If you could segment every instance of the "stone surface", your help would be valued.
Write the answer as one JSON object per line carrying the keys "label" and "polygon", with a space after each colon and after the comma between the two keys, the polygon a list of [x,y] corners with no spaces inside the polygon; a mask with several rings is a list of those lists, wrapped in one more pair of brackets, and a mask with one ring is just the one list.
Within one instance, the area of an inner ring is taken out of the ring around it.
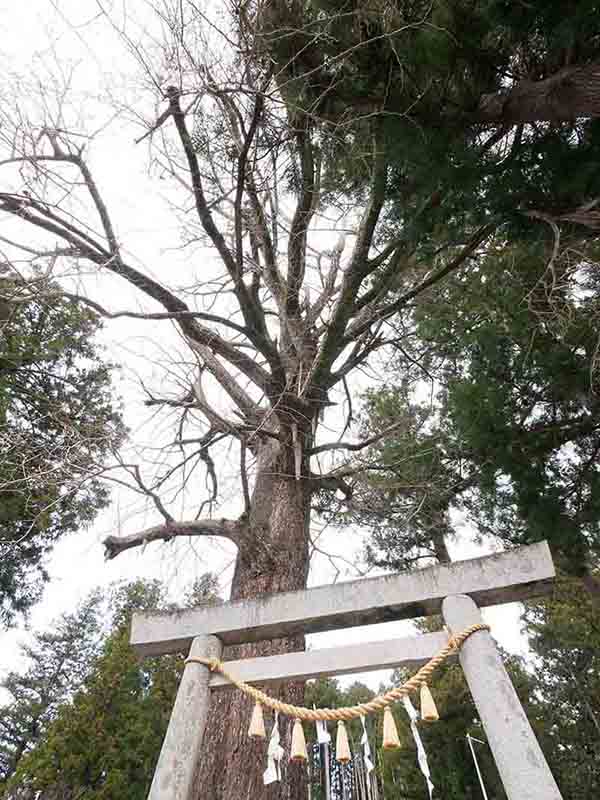
{"label": "stone surface", "polygon": [[[446,633],[440,632],[413,637],[401,638],[336,647],[289,653],[280,655],[227,662],[227,667],[235,677],[251,683],[263,683],[276,682],[280,680],[307,679],[383,669],[392,669],[399,666],[410,667],[418,667],[425,663],[445,647],[449,640]],[[210,688],[222,688],[230,685],[222,675],[216,673],[211,677]]]}
{"label": "stone surface", "polygon": [[[459,659],[486,733],[487,740],[492,751],[508,800],[562,800],[562,797],[504,666],[499,651],[489,632],[480,630],[468,638],[461,648]],[[443,605],[444,620],[452,633],[457,633],[476,623],[481,622],[481,614],[473,600],[464,595],[445,598]]]}
{"label": "stone surface", "polygon": [[456,594],[468,594],[481,606],[521,600],[547,592],[555,573],[547,543],[541,543],[485,557],[439,565],[416,571],[311,588],[303,591],[268,595],[255,599],[199,609],[135,614],[132,622],[131,643],[139,654],[146,656],[186,651],[194,637],[201,634],[214,634],[226,645],[403,619],[407,619],[439,613],[444,597]]}
{"label": "stone surface", "polygon": [[[209,670],[201,664],[193,663],[186,666],[180,684],[167,731],[159,757],[149,795],[147,800],[191,800],[195,775],[210,703]],[[195,638],[192,643],[189,656],[221,658],[222,644],[216,637],[203,635]]]}

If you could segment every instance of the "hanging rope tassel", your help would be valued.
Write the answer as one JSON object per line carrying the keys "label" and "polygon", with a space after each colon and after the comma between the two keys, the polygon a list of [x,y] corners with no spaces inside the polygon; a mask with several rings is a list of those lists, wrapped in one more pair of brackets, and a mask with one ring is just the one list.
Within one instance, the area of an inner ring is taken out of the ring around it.
{"label": "hanging rope tassel", "polygon": [[345,764],[351,761],[351,755],[347,733],[344,722],[342,721],[338,721],[337,735],[336,740],[336,760],[341,763]]}
{"label": "hanging rope tassel", "polygon": [[255,738],[266,738],[266,733],[263,714],[262,705],[257,701],[254,706],[248,731],[248,736]]}
{"label": "hanging rope tassel", "polygon": [[430,690],[427,684],[423,683],[420,689],[421,719],[427,722],[434,722],[439,720],[439,716],[437,708]]}
{"label": "hanging rope tassel", "polygon": [[389,706],[384,709],[383,728],[383,748],[387,750],[392,750],[399,749],[401,746],[398,733],[392,712]]}
{"label": "hanging rope tassel", "polygon": [[293,726],[291,748],[290,761],[300,762],[304,762],[308,760],[308,756],[303,728],[300,720],[296,718]]}

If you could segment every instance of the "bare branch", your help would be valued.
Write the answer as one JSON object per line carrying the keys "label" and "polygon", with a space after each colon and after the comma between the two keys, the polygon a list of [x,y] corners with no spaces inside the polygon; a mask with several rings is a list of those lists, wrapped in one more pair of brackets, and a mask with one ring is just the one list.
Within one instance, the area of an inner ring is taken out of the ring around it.
{"label": "bare branch", "polygon": [[378,134],[374,138],[374,162],[369,201],[362,218],[352,256],[343,278],[341,289],[332,318],[327,327],[317,358],[311,371],[310,381],[317,385],[322,382],[335,359],[345,346],[344,332],[347,324],[354,311],[354,307],[358,292],[363,281],[373,269],[368,260],[368,255],[377,223],[384,203],[387,178],[387,166]]}
{"label": "bare branch", "polygon": [[[148,321],[163,320],[200,319],[227,327],[245,336],[247,332],[245,328],[220,316],[198,311],[162,312],[140,312],[124,311],[110,312],[99,303],[85,296],[63,291],[58,291],[50,293],[36,293],[35,297],[61,296],[89,306],[102,316],[108,319],[128,318]],[[27,295],[22,302],[28,301],[32,295]]]}
{"label": "bare branch", "polygon": [[345,375],[342,379],[342,383],[344,391],[346,398],[348,409],[346,420],[338,441],[342,440],[342,439],[346,432],[350,427],[353,420],[353,408],[352,399],[347,381]]}
{"label": "bare branch", "polygon": [[[362,318],[370,319],[371,309],[391,291],[397,283],[399,275],[405,267],[410,264],[410,257],[414,251],[408,251],[397,239],[387,264],[374,279],[370,288],[357,299],[355,306]],[[375,259],[371,263],[380,265],[379,259]],[[359,317],[357,316],[355,323]]]}
{"label": "bare branch", "polygon": [[236,228],[236,247],[238,261],[242,256],[240,235],[242,224],[241,199],[244,187],[250,201],[254,229],[249,230],[257,266],[259,265],[258,246],[259,244],[265,260],[265,281],[281,310],[283,310],[284,294],[282,277],[278,269],[273,237],[271,235],[264,208],[260,200],[254,173],[259,174],[257,163],[253,163],[252,169],[248,169],[248,154],[259,124],[262,120],[264,108],[264,94],[271,78],[270,70],[266,75],[261,88],[256,90],[254,108],[248,132],[244,135],[244,127],[240,112],[229,94],[220,89],[209,70],[205,70],[209,81],[208,90],[216,98],[223,109],[229,121],[231,131],[239,152],[234,221]]}
{"label": "bare branch", "polygon": [[340,476],[332,474],[320,475],[311,473],[310,480],[316,484],[317,489],[324,489],[332,491],[339,491],[345,496],[346,502],[351,500],[353,493],[353,488],[345,481]]}
{"label": "bare branch", "polygon": [[142,546],[155,541],[172,541],[175,537],[192,536],[212,536],[226,538],[234,542],[238,540],[241,530],[240,522],[222,519],[218,520],[206,519],[172,523],[157,525],[126,536],[119,536],[109,535],[103,542],[105,550],[105,558],[109,560],[114,558],[126,550]]}
{"label": "bare branch", "polygon": [[142,492],[146,495],[151,498],[155,507],[163,517],[166,523],[170,525],[175,521],[171,514],[167,510],[158,494],[146,485],[142,478],[140,469],[138,465],[134,465],[131,470],[137,484]]}
{"label": "bare branch", "polygon": [[170,86],[167,90],[172,115],[185,153],[192,180],[192,188],[197,212],[202,226],[216,248],[224,264],[234,281],[236,294],[248,331],[248,336],[256,348],[268,361],[272,374],[269,386],[274,382],[279,392],[285,385],[285,373],[277,350],[268,333],[263,310],[257,305],[244,281],[236,259],[228,247],[222,234],[216,225],[207,204],[196,154],[186,124],[184,111],[181,109],[179,89]]}
{"label": "bare branch", "polygon": [[404,420],[393,424],[380,432],[358,443],[344,442],[334,442],[314,447],[309,452],[310,455],[315,455],[322,452],[342,449],[350,451],[359,451],[377,442],[383,438],[404,425]]}
{"label": "bare branch", "polygon": [[335,372],[331,372],[328,379],[327,384],[329,388],[333,387],[355,369],[365,362],[369,355],[381,347],[386,344],[386,338],[379,333],[382,323],[378,323],[372,331],[368,331],[356,340],[353,348],[347,359]]}
{"label": "bare branch", "polygon": [[197,515],[198,517],[202,514],[205,507],[208,506],[209,514],[212,510],[213,504],[216,503],[218,496],[218,481],[214,461],[209,450],[210,442],[200,449],[199,454],[200,459],[204,462],[207,472],[207,480],[209,480],[212,488],[209,498],[202,503]]}
{"label": "bare branch", "polygon": [[[25,195],[16,195],[12,193],[0,193],[0,209],[23,219],[35,226],[57,235],[75,247],[80,256],[123,277],[143,292],[157,301],[170,313],[188,313],[190,310],[184,302],[159,283],[125,263],[118,254],[112,254],[101,245],[86,234],[61,218],[44,205]],[[197,321],[184,316],[178,320],[182,331],[190,341],[208,346],[240,370],[265,392],[271,384],[271,379],[268,373],[251,358],[242,353],[213,330],[200,325]]]}
{"label": "bare branch", "polygon": [[248,482],[247,465],[247,446],[246,441],[242,439],[240,443],[240,476],[242,485],[245,511],[246,515],[249,516],[251,511],[251,500]]}
{"label": "bare branch", "polygon": [[211,350],[210,345],[190,340],[191,347],[198,355],[205,366],[238,407],[245,417],[252,421],[261,419],[264,413],[263,409],[255,402],[221,363]]}
{"label": "bare branch", "polygon": [[260,93],[256,93],[254,108],[250,126],[241,145],[238,157],[237,171],[238,169],[236,192],[234,204],[234,212],[236,247],[236,255],[237,269],[240,276],[243,270],[243,237],[242,204],[244,189],[247,182],[247,167],[248,155],[264,109],[264,96]]}
{"label": "bare branch", "polygon": [[169,110],[174,120],[184,151],[192,180],[192,189],[198,217],[205,231],[214,245],[228,271],[233,277],[236,273],[236,264],[235,259],[228,247],[222,234],[217,227],[208,206],[204,192],[202,180],[197,157],[185,121],[185,114],[180,105],[180,93],[177,87],[169,86],[167,90],[167,96],[169,100]]}
{"label": "bare branch", "polygon": [[547,271],[554,276],[554,265],[559,255],[560,247],[560,238],[561,240],[560,230],[554,218],[547,214],[537,211],[531,211],[525,214],[525,215],[533,219],[540,219],[547,223],[551,229],[553,234],[553,246],[551,255],[546,268]]}
{"label": "bare branch", "polygon": [[80,153],[78,153],[72,157],[73,163],[77,165],[83,177],[101,221],[102,225],[109,247],[112,256],[119,256],[119,247],[110,216],[90,170]]}
{"label": "bare branch", "polygon": [[199,370],[198,376],[194,382],[192,388],[192,393],[196,401],[197,405],[205,416],[211,426],[220,430],[235,433],[235,424],[228,421],[209,404],[206,398],[202,385],[202,370]]}
{"label": "bare branch", "polygon": [[[152,135],[168,120],[171,115],[171,107],[161,113],[155,123],[140,137],[135,140],[135,144],[139,144],[148,137]],[[186,113],[199,101],[195,97],[184,112]]]}
{"label": "bare branch", "polygon": [[456,257],[437,270],[431,273],[428,277],[393,301],[372,311],[365,322],[359,322],[355,325],[350,326],[344,340],[346,345],[366,331],[376,322],[386,319],[407,305],[410,301],[460,267],[494,231],[497,226],[491,223],[479,228],[462,250]]}
{"label": "bare branch", "polygon": [[288,251],[288,273],[286,303],[286,314],[291,317],[297,314],[299,306],[299,294],[304,278],[306,263],[306,243],[308,228],[315,209],[316,188],[315,167],[309,119],[304,115],[294,132],[297,143],[300,160],[301,183],[300,194],[293,217],[289,238]]}

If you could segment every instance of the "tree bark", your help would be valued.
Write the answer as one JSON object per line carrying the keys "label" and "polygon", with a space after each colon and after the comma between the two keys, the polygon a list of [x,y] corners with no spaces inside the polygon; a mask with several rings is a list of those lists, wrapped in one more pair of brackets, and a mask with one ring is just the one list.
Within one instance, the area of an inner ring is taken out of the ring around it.
{"label": "tree bark", "polygon": [[439,564],[451,563],[452,560],[447,547],[444,533],[445,525],[442,523],[441,529],[434,533],[432,537],[432,542],[436,557]]}
{"label": "tree bark", "polygon": [[586,65],[565,67],[544,80],[536,81],[522,80],[506,91],[482,95],[478,108],[474,116],[474,121],[488,123],[516,124],[540,121],[557,122],[570,122],[578,118],[591,118],[600,116],[600,62]]}
{"label": "tree bark", "polygon": [[[246,526],[241,535],[231,594],[232,601],[263,595],[305,588],[309,563],[309,523],[311,488],[307,479],[296,480],[293,444],[290,432],[283,444],[272,440],[261,443],[258,455],[257,475]],[[263,740],[249,739],[247,733],[253,703],[238,691],[224,690],[213,695],[198,773],[195,797],[200,800],[306,800],[306,770],[303,765],[288,764],[286,757],[282,763],[282,782],[264,786],[262,773],[266,768],[266,744]],[[282,639],[226,648],[223,659],[248,658],[304,649],[304,636]],[[297,682],[270,688],[271,693],[291,703],[303,703],[304,682]],[[279,722],[283,746],[289,751],[292,721],[282,717]],[[265,720],[269,736],[272,716],[266,712]],[[305,463],[301,473],[308,474]],[[305,441],[305,452],[310,443]]]}

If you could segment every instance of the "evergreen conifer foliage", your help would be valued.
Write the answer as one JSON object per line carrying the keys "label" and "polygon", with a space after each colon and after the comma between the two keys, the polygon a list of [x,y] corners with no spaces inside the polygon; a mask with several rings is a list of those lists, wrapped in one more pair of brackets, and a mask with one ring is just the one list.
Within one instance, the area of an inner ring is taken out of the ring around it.
{"label": "evergreen conifer foliage", "polygon": [[[525,4],[491,0],[476,3],[448,0],[431,3],[396,0],[276,2],[266,4],[258,17],[267,51],[275,59],[288,100],[330,123],[346,144],[324,151],[329,167],[324,187],[363,191],[367,177],[360,154],[371,136],[372,118],[378,118],[393,162],[389,190],[402,226],[422,234],[443,225],[447,233],[460,231],[467,221],[483,221],[490,214],[501,216],[521,236],[531,236],[533,228],[521,214],[535,209],[555,214],[572,212],[595,198],[599,159],[600,70],[598,66],[599,6],[595,0],[573,4],[568,2],[546,3],[540,0]],[[596,225],[592,218],[583,213],[580,222]]]}
{"label": "evergreen conifer foliage", "polygon": [[56,717],[60,707],[69,700],[82,684],[93,668],[101,649],[102,635],[101,594],[95,591],[74,613],[63,615],[51,630],[35,632],[31,643],[22,645],[22,653],[30,664],[24,671],[10,671],[1,684],[10,699],[0,710],[0,787],[12,775],[27,752],[40,741],[49,726]]}
{"label": "evergreen conifer foliage", "polygon": [[600,629],[597,610],[589,595],[576,580],[562,575],[552,596],[542,603],[527,606],[525,616],[526,629],[535,657],[535,690],[542,726],[540,730],[543,745],[551,757],[552,769],[566,800],[591,800],[600,794]]}
{"label": "evergreen conifer foliage", "polygon": [[[12,695],[13,701],[0,710],[0,799],[5,800],[84,800],[145,800],[173,706],[183,664],[182,655],[140,660],[128,643],[132,611],[168,607],[163,586],[157,581],[135,581],[114,586],[106,593],[94,592],[75,614],[62,616],[53,632],[36,634],[34,645],[24,649],[32,664],[23,674],[11,673],[4,686]],[[188,603],[195,606],[219,601],[215,576],[206,573],[188,591]]]}
{"label": "evergreen conifer foliage", "polygon": [[377,564],[403,568],[423,558],[448,559],[445,542],[467,518],[479,531],[512,546],[548,539],[558,562],[596,594],[598,585],[592,574],[600,552],[600,428],[598,422],[598,309],[596,245],[573,238],[563,241],[564,249],[549,268],[543,245],[497,243],[447,280],[442,289],[425,295],[397,325],[399,343],[395,356],[395,370],[404,380],[368,395],[365,422],[370,435],[397,422],[398,427],[375,446],[387,468],[367,473],[357,496],[355,520],[374,524],[370,555]]}
{"label": "evergreen conifer foliage", "polygon": [[9,623],[16,613],[25,611],[38,599],[46,578],[44,559],[60,537],[89,525],[97,513],[108,501],[107,487],[97,478],[103,464],[124,438],[124,426],[112,392],[110,370],[94,340],[100,324],[95,313],[49,291],[43,294],[4,275],[1,281],[0,338],[0,514],[0,623]]}

